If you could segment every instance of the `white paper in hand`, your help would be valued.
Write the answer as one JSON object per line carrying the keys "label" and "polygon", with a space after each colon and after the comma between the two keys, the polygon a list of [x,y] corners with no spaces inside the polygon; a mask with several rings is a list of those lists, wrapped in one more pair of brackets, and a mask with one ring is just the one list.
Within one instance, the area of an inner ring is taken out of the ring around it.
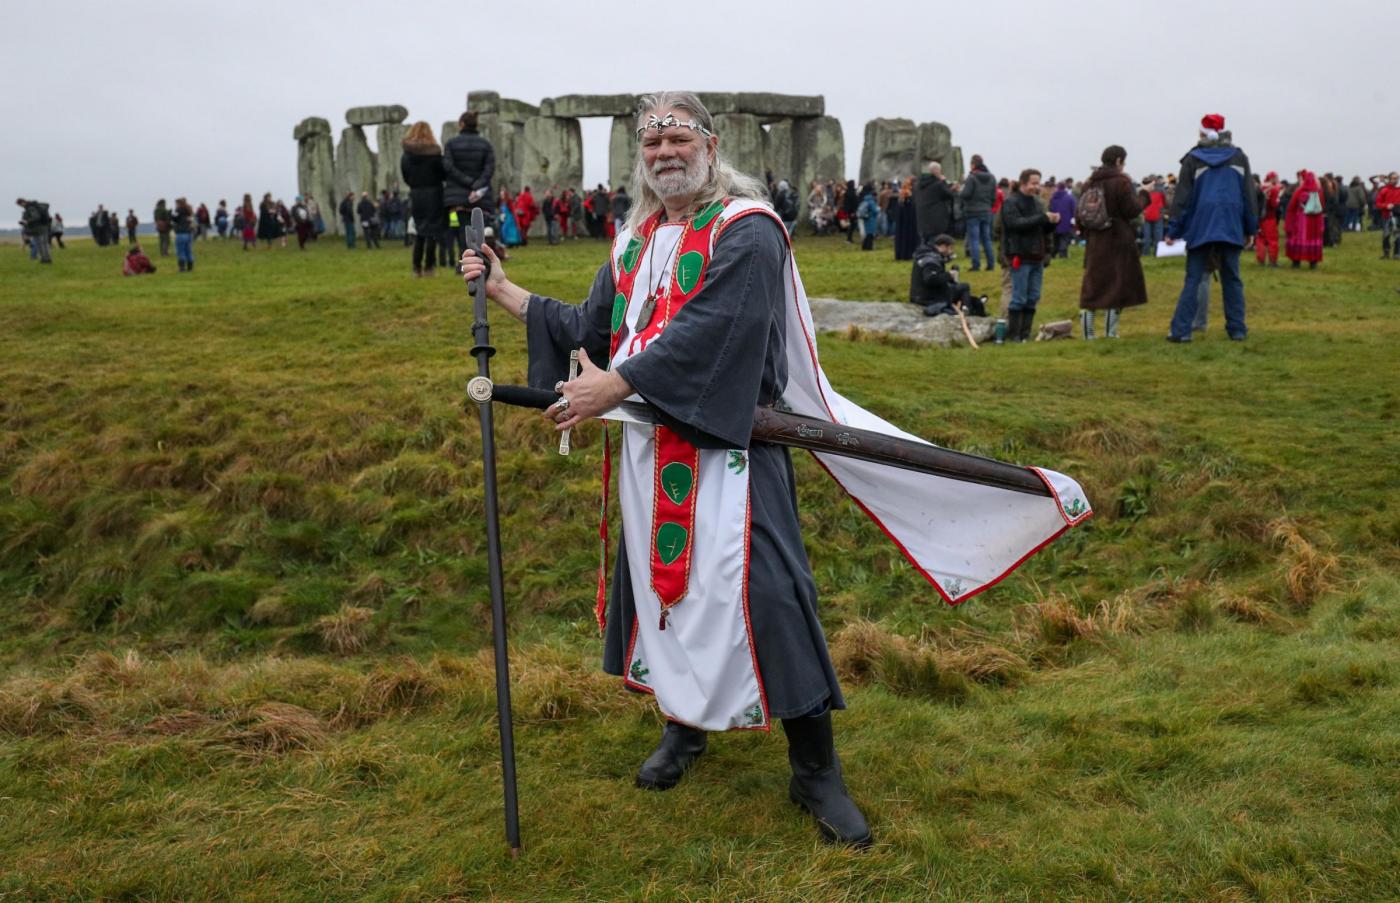
{"label": "white paper in hand", "polygon": [[1179,240],[1169,245],[1166,241],[1159,241],[1156,247],[1156,255],[1158,258],[1187,256],[1187,247],[1185,242]]}

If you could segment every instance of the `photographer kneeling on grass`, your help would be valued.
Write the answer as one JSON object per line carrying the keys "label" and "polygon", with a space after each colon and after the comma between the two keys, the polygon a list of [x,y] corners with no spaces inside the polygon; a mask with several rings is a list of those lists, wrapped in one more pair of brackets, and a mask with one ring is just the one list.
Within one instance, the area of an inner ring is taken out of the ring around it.
{"label": "photographer kneeling on grass", "polygon": [[958,268],[948,266],[954,257],[954,239],[946,234],[939,234],[929,243],[919,245],[914,254],[910,290],[910,302],[922,307],[926,316],[955,315],[959,306],[967,315],[986,316],[986,296],[973,297],[969,283],[959,281]]}

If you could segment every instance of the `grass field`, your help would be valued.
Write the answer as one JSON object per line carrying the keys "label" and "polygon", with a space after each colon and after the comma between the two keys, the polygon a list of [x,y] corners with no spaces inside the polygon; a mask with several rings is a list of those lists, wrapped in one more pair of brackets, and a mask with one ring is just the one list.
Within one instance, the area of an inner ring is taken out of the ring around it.
{"label": "grass field", "polygon": [[[349,252],[330,239],[304,253],[200,243],[196,271],[121,279],[119,253],[76,241],[42,269],[11,245],[0,253],[0,899],[237,900],[875,900],[1400,900],[1400,398],[1400,264],[1378,260],[1378,238],[1349,236],[1316,272],[1246,268],[1250,340],[1225,342],[1216,298],[1207,340],[1177,347],[1162,341],[1181,279],[1181,260],[1147,263],[1151,304],[1125,314],[1121,340],[929,351],[874,337],[825,336],[822,363],[843,394],[941,444],[1062,470],[1083,482],[1098,513],[991,592],[948,609],[805,455],[797,459],[803,527],[849,709],[835,718],[848,780],[878,838],[868,855],[826,848],[787,798],[783,736],[717,736],[700,768],[666,795],[633,790],[630,777],[660,730],[654,707],[597,672],[600,644],[591,618],[599,432],[579,429],[567,460],[535,414],[497,413],[525,854],[512,862],[502,840],[477,428],[461,406],[471,362],[468,298],[454,279],[411,280],[402,249]],[[811,295],[901,300],[909,277],[885,244],[869,255],[836,240],[801,240],[796,253]],[[521,248],[507,270],[543,294],[581,298],[605,252],[600,244]],[[1047,271],[1041,321],[1075,312],[1079,260]],[[495,316],[496,378],[523,379],[523,330]]]}

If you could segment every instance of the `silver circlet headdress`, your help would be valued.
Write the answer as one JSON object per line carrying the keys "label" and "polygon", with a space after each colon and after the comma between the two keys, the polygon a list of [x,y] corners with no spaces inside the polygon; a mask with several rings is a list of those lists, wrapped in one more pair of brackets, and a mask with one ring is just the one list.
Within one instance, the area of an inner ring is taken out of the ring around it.
{"label": "silver circlet headdress", "polygon": [[712,132],[699,124],[693,118],[683,122],[677,119],[673,112],[668,112],[664,118],[658,116],[654,113],[650,115],[646,124],[635,131],[639,140],[648,129],[653,129],[659,132],[668,127],[675,127],[686,128],[699,133],[706,137],[712,137]]}

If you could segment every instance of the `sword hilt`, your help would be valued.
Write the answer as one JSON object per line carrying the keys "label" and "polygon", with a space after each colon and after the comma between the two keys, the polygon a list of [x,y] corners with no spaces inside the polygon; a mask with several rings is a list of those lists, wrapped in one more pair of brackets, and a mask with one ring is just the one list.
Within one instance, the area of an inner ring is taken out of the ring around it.
{"label": "sword hilt", "polygon": [[[578,349],[575,349],[570,352],[570,358],[568,374],[568,381],[572,381],[577,378],[580,369]],[[571,428],[563,431],[561,435],[559,447],[559,454],[567,456],[570,452],[571,444]]]}

